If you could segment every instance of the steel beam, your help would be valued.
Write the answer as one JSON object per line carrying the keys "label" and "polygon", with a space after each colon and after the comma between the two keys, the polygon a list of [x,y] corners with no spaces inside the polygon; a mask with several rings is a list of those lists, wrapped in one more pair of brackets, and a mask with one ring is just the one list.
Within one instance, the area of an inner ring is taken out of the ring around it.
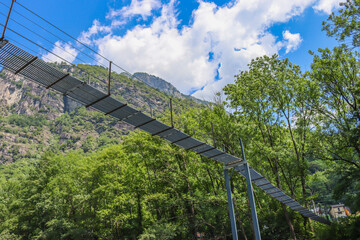
{"label": "steel beam", "polygon": [[97,103],[101,101],[110,96],[111,95],[106,95],[100,98],[101,99],[96,100],[93,102],[85,106],[87,108],[88,108]]}
{"label": "steel beam", "polygon": [[71,89],[70,89],[63,94],[63,95],[67,96],[67,95],[76,89],[86,84],[85,82],[81,82],[81,83]]}
{"label": "steel beam", "polygon": [[172,142],[170,143],[174,144],[182,141],[192,137],[193,136],[188,135],[190,136],[187,136],[185,137]]}
{"label": "steel beam", "polygon": [[33,58],[18,70],[14,73],[16,75],[21,71],[24,69],[37,59],[39,58],[36,56]]}
{"label": "steel beam", "polygon": [[54,85],[61,81],[70,75],[68,72],[67,74],[66,74],[62,77],[52,83],[48,86],[45,88],[48,89]]}
{"label": "steel beam", "polygon": [[199,152],[196,153],[198,154],[202,154],[209,151],[216,149],[217,148],[212,147],[212,148]]}
{"label": "steel beam", "polygon": [[225,165],[226,167],[231,168],[241,166],[244,164],[243,159],[241,159],[234,161],[230,162]]}
{"label": "steel beam", "polygon": [[151,135],[153,136],[163,133],[169,130],[173,129],[173,127],[168,127],[170,128],[167,128],[158,132],[157,132]]}
{"label": "steel beam", "polygon": [[284,201],[281,203],[288,204],[294,201],[293,199],[289,199]]}
{"label": "steel beam", "polygon": [[141,112],[142,111],[137,111],[132,114],[130,114],[127,116],[118,120],[119,121],[123,121],[135,116]]}
{"label": "steel beam", "polygon": [[238,240],[238,237],[236,224],[234,210],[232,196],[231,189],[230,180],[227,168],[224,168],[224,175],[226,187],[227,193],[228,202],[230,219],[232,232],[233,240]]}
{"label": "steel beam", "polygon": [[127,103],[124,104],[114,109],[109,112],[105,113],[105,115],[108,115],[128,105],[127,104]]}
{"label": "steel beam", "polygon": [[134,127],[134,129],[141,127],[152,122],[156,120],[157,119],[152,119],[150,120],[145,122],[141,124]]}
{"label": "steel beam", "polygon": [[191,150],[201,146],[206,145],[206,143],[202,143],[188,148],[185,149],[187,150]]}
{"label": "steel beam", "polygon": [[257,185],[259,187],[265,186],[272,183],[268,182],[263,184]]}
{"label": "steel beam", "polygon": [[265,177],[258,177],[260,178],[252,179],[253,183],[254,182],[258,180],[265,179]]}
{"label": "steel beam", "polygon": [[[267,190],[276,188],[276,187],[272,185],[270,188],[265,188],[267,189],[261,188],[261,189],[265,191]],[[270,194],[270,193],[269,192],[269,194]]]}
{"label": "steel beam", "polygon": [[221,152],[221,153],[211,156],[210,156],[207,158],[212,158],[220,156],[226,154],[225,152]]}
{"label": "steel beam", "polygon": [[261,240],[260,230],[259,227],[256,209],[255,201],[253,193],[253,189],[252,184],[250,171],[248,163],[246,162],[244,149],[243,144],[241,138],[240,141],[242,152],[242,158],[245,162],[244,166],[245,170],[245,174],[247,184],[247,188],[249,197],[249,201],[251,210],[253,225],[255,237],[256,240]]}

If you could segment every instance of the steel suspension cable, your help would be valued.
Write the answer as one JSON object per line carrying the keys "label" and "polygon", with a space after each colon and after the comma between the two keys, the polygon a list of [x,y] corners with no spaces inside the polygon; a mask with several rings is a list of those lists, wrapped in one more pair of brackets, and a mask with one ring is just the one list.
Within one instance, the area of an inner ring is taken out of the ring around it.
{"label": "steel suspension cable", "polygon": [[[17,2],[14,3],[16,3],[23,8],[31,13],[44,21],[53,27],[61,32],[74,40],[88,49],[104,59],[110,62],[112,60],[110,60],[101,54],[89,47],[85,44],[69,34],[64,31],[55,25],[45,19],[39,15],[23,5]],[[140,79],[134,76],[128,71],[122,67],[117,64],[113,62],[112,63],[112,64],[131,76],[131,77],[135,78],[140,81],[141,81]]]}
{"label": "steel suspension cable", "polygon": [[[45,19],[39,15],[23,5],[17,2],[14,2],[23,8],[37,17],[44,21],[48,24],[56,29],[69,37],[88,49],[97,55],[101,57],[105,60],[109,62],[111,61],[113,65],[117,67],[123,71],[128,74],[133,78],[138,79],[136,80],[142,81],[142,80],[135,76],[125,69],[117,64],[113,62],[101,54],[97,52],[93,49],[89,47],[85,44],[58,27]],[[33,23],[40,27],[46,31],[50,33],[50,31],[46,30],[45,29],[29,19],[17,11],[16,10],[12,10],[15,12]],[[65,42],[66,42],[59,37],[51,33],[53,35]],[[7,6],[7,5],[3,3],[0,1],[1,4],[5,6]],[[107,67],[100,63],[100,65],[106,68],[108,68]],[[84,54],[81,50],[78,50]],[[96,59],[95,61],[99,63]]]}
{"label": "steel suspension cable", "polygon": [[[12,41],[13,42],[17,43],[17,44],[25,49],[26,49],[31,52],[36,56],[40,56],[41,55],[34,50],[30,48],[16,40],[8,36],[5,38],[8,39]],[[49,62],[50,62],[52,61],[48,58],[44,56],[41,56],[41,58],[45,59]]]}
{"label": "steel suspension cable", "polygon": [[[7,28],[7,29],[23,38],[33,44],[48,52],[62,60],[72,66],[76,68],[78,68],[88,73],[89,74],[86,70],[82,69],[74,64],[63,58],[56,54],[44,47],[38,44],[26,37],[12,29],[8,27]],[[91,75],[93,77],[101,81],[103,80],[95,76]],[[5,26],[1,23],[0,24],[1,26]]]}
{"label": "steel suspension cable", "polygon": [[[52,73],[40,68],[37,66],[34,67],[38,69],[41,71],[43,71],[50,75],[54,77],[58,77],[56,76]],[[96,95],[94,93],[90,92],[88,92],[88,94],[94,97],[96,97]],[[23,61],[23,59],[16,55],[13,55],[14,57],[18,59]],[[7,51],[8,50],[2,50],[8,53],[11,53]],[[1,22],[0,24],[2,25]],[[6,66],[5,68],[7,68]],[[46,87],[45,85],[44,87]],[[54,90],[53,88],[52,90]],[[56,89],[55,91],[57,91]]]}
{"label": "steel suspension cable", "polygon": [[[35,45],[52,54],[65,62],[66,62],[72,66],[76,66],[74,64],[70,62],[56,54],[42,46],[36,43],[23,35],[8,27],[7,28],[7,29],[21,37]],[[4,27],[4,26],[1,22],[0,25]]]}
{"label": "steel suspension cable", "polygon": [[[58,39],[66,43],[67,41],[65,40],[61,37],[53,33],[37,23],[25,16],[19,12],[13,9],[12,11],[19,15],[28,21],[45,31],[53,36]],[[75,46],[72,45],[73,48],[77,50],[81,53],[93,60],[98,64],[106,68],[107,66],[104,65],[93,57],[87,54],[86,53]],[[9,6],[0,1],[0,4],[4,5],[5,7],[9,7]]]}
{"label": "steel suspension cable", "polygon": [[[30,32],[41,38],[55,47],[63,51],[72,56],[76,59],[77,59],[86,64],[86,62],[82,59],[75,55],[67,51],[66,49],[55,44],[46,38],[30,29],[22,24],[11,18],[8,18],[11,20],[16,23],[22,27],[26,29]],[[5,14],[0,11],[0,15],[6,16]]]}
{"label": "steel suspension cable", "polygon": [[45,19],[36,13],[29,9],[23,5],[17,2],[14,2],[18,5],[25,9],[31,13],[44,21],[64,34],[71,38],[77,42],[90,50],[101,57],[108,61],[112,61],[108,59],[88,46],[77,39],[64,31],[50,22]]}

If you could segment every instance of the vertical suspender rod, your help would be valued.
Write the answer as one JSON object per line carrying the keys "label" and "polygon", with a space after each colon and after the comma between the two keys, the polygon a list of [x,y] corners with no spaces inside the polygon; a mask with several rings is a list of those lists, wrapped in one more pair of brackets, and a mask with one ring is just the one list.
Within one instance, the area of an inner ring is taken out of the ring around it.
{"label": "vertical suspender rod", "polygon": [[211,122],[212,135],[214,148],[216,148],[216,144],[214,130],[213,123]]}
{"label": "vertical suspender rod", "polygon": [[170,111],[171,117],[170,115],[171,119],[171,127],[173,128],[174,127],[173,120],[173,115],[172,102],[172,98],[170,98]]}
{"label": "vertical suspender rod", "polygon": [[108,81],[108,96],[110,96],[110,89],[111,75],[111,69],[112,61],[109,61],[109,66]]}
{"label": "vertical suspender rod", "polygon": [[13,6],[14,2],[16,2],[16,0],[12,0],[9,10],[5,24],[3,30],[0,40],[3,40],[5,36],[5,32],[7,27],[10,16]]}

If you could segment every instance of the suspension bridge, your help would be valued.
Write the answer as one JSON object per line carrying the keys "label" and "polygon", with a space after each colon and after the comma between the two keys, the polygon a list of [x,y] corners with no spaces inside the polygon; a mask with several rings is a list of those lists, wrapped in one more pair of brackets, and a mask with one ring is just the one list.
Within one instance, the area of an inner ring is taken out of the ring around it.
{"label": "suspension bridge", "polygon": [[[256,239],[261,239],[254,198],[252,184],[254,184],[273,198],[304,216],[321,223],[326,224],[330,224],[328,220],[315,214],[290,197],[283,191],[274,185],[250,166],[246,160],[243,147],[241,141],[242,153],[242,157],[234,156],[228,153],[223,149],[219,149],[177,129],[173,125],[169,126],[146,114],[112,97],[110,89],[111,81],[111,76],[113,63],[109,60],[107,86],[107,93],[90,85],[87,81],[83,81],[71,75],[53,67],[48,63],[36,56],[26,51],[14,43],[5,36],[8,21],[15,0],[13,0],[5,23],[0,25],[4,27],[2,36],[0,40],[0,66],[16,75],[20,75],[46,88],[68,97],[87,107],[95,109],[120,121],[123,121],[131,125],[136,129],[140,129],[147,132],[153,136],[157,136],[166,140],[172,144],[223,164],[224,166],[224,175],[227,191],[230,219],[233,235],[233,239],[237,239],[237,231],[232,199],[230,185],[229,169],[233,169],[246,178],[255,235]],[[18,33],[11,29],[7,29],[15,33]]]}

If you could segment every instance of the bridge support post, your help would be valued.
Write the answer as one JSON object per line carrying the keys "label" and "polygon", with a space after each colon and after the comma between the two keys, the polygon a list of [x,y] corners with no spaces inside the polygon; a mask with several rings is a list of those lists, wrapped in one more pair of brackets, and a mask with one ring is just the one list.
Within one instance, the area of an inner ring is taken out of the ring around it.
{"label": "bridge support post", "polygon": [[8,23],[10,16],[14,3],[15,1],[16,3],[16,0],[12,0],[11,5],[10,5],[8,14],[6,20],[2,33],[0,40],[2,41],[3,40],[5,36],[5,32],[7,28]]}
{"label": "bridge support post", "polygon": [[245,158],[245,154],[243,144],[241,138],[240,141],[242,153],[242,157],[244,162],[245,175],[247,184],[247,188],[249,197],[249,201],[251,210],[253,225],[255,237],[256,240],[261,240],[260,230],[259,227],[257,215],[255,202],[254,197],[252,184],[251,180],[251,176],[248,163],[247,162]]}
{"label": "bridge support post", "polygon": [[171,127],[174,128],[173,117],[172,101],[172,98],[170,98],[170,116],[171,120],[170,118],[171,122]]}
{"label": "bridge support post", "polygon": [[237,230],[235,218],[233,203],[231,189],[229,173],[227,168],[224,168],[224,174],[225,182],[226,186],[227,194],[229,209],[229,213],[230,217],[231,225],[233,240],[238,240]]}
{"label": "bridge support post", "polygon": [[111,94],[110,88],[111,86],[110,87],[111,79],[111,71],[112,61],[109,61],[109,66],[108,81],[108,96],[112,95]]}

